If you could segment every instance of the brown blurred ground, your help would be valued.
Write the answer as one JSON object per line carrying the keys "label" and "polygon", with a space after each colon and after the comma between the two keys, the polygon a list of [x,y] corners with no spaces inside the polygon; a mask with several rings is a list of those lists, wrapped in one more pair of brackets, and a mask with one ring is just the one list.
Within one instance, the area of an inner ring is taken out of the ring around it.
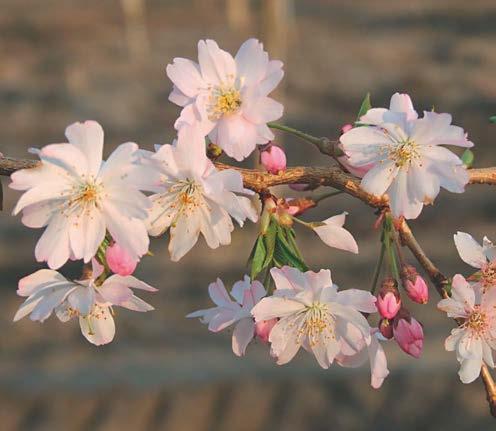
{"label": "brown blurred ground", "polygon": [[[412,307],[425,325],[427,339],[423,361],[412,360],[388,345],[391,375],[380,391],[370,390],[368,371],[322,370],[304,353],[288,366],[278,368],[269,360],[265,346],[251,346],[244,360],[232,356],[229,335],[211,335],[197,322],[183,319],[189,311],[208,305],[206,285],[219,275],[230,283],[241,277],[256,228],[251,226],[235,232],[232,247],[211,251],[202,243],[177,265],[168,260],[165,239],[152,241],[153,259],[145,259],[137,275],[161,289],[151,300],[158,310],[146,315],[118,312],[116,341],[102,349],[86,344],[74,324],[63,325],[53,319],[41,325],[26,320],[14,325],[10,321],[21,300],[15,296],[16,280],[40,267],[34,260],[33,247],[40,233],[26,228],[8,214],[18,194],[6,190],[5,212],[0,215],[0,334],[0,430],[250,430],[487,430],[494,426],[488,415],[480,382],[465,386],[458,381],[454,356],[443,351],[442,343],[452,324],[435,310],[436,297],[425,307]],[[228,29],[223,1],[147,1],[145,13],[150,50],[129,47],[122,8],[119,1],[2,0],[0,4],[0,151],[13,156],[25,156],[27,147],[62,141],[65,126],[77,120],[96,119],[106,130],[106,153],[119,143],[132,139],[145,148],[170,141],[174,133],[172,125],[180,110],[166,101],[170,86],[164,66],[176,56],[195,58],[197,39],[211,36],[232,53],[248,35],[270,35],[256,11],[261,2],[253,2],[255,13],[248,29]],[[375,106],[384,106],[394,91],[410,92],[418,108],[452,113],[456,123],[466,128],[476,145],[476,164],[483,167],[496,163],[493,145],[496,129],[487,122],[488,116],[496,113],[496,3],[492,0],[335,1],[295,0],[293,21],[288,23],[285,88],[285,122],[320,135],[336,136],[341,124],[352,121],[363,95],[370,90]],[[442,193],[433,207],[426,209],[414,226],[419,239],[444,271],[469,271],[459,262],[451,237],[457,229],[494,238],[495,195],[488,187],[474,186],[461,197]],[[326,248],[302,231],[299,239],[312,268],[331,267],[335,281],[345,287],[368,287],[377,251],[377,232],[372,232],[373,211],[342,195],[310,214],[314,219],[349,210],[348,225],[359,241],[361,252],[357,257]],[[286,138],[290,164],[328,164],[313,148],[299,141]]]}

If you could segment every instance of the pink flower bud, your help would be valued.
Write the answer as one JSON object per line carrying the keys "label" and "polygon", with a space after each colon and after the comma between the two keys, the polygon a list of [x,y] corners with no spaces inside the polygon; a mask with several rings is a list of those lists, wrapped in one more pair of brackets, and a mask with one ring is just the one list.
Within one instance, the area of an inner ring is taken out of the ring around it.
{"label": "pink flower bud", "polygon": [[399,293],[397,289],[395,280],[391,278],[386,278],[383,282],[379,291],[377,295],[377,300],[376,305],[381,316],[386,319],[393,319],[401,308],[401,299]]}
{"label": "pink flower bud", "polygon": [[419,275],[414,267],[410,265],[406,265],[402,271],[402,279],[403,285],[410,299],[415,302],[421,304],[426,304],[428,301],[428,287],[424,279]]}
{"label": "pink flower bud", "polygon": [[278,320],[275,318],[273,319],[260,321],[255,323],[255,333],[258,338],[264,343],[268,343],[270,333],[273,327],[274,327]]}
{"label": "pink flower bud", "polygon": [[106,251],[106,260],[109,267],[113,273],[123,276],[131,275],[136,268],[138,261],[133,260],[125,250],[120,247],[117,243],[115,243],[108,247]]}
{"label": "pink flower bud", "polygon": [[393,327],[392,322],[391,322],[387,319],[382,319],[380,320],[378,328],[380,332],[386,339],[390,339],[393,338]]}
{"label": "pink flower bud", "polygon": [[284,171],[286,168],[286,157],[285,153],[282,148],[275,145],[270,145],[266,150],[262,151],[261,156],[261,162],[267,171],[273,174],[277,174],[281,171]]}
{"label": "pink flower bud", "polygon": [[394,321],[393,328],[394,337],[401,349],[408,354],[416,358],[420,357],[422,352],[424,336],[422,325],[417,320],[410,316],[409,312],[403,308],[402,310]]}
{"label": "pink flower bud", "polygon": [[341,134],[343,134],[347,132],[352,129],[353,129],[353,125],[351,124],[346,124],[341,127]]}

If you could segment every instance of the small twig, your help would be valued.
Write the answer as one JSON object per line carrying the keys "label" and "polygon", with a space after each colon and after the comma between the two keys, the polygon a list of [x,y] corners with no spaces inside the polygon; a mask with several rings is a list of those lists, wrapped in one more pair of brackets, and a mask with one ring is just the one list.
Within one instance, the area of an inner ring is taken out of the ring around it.
{"label": "small twig", "polygon": [[377,283],[381,272],[383,260],[385,252],[385,245],[381,234],[381,245],[379,257],[376,266],[374,273],[370,290],[370,293],[374,295],[376,290]]}
{"label": "small twig", "polygon": [[340,156],[344,155],[343,151],[338,147],[338,141],[332,141],[325,137],[316,137],[291,127],[287,126],[277,123],[268,123],[268,126],[271,128],[283,131],[294,135],[314,145],[318,148],[320,152],[331,157],[335,159]]}

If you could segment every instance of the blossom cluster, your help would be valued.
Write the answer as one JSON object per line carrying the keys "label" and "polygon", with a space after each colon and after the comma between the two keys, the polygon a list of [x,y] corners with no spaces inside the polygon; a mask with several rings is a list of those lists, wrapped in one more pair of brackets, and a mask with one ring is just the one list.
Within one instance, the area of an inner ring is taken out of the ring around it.
{"label": "blossom cluster", "polygon": [[[214,163],[221,154],[240,162],[256,152],[267,175],[283,175],[288,163],[285,151],[273,142],[272,122],[282,118],[283,106],[269,96],[283,78],[283,63],[270,59],[259,40],[248,39],[234,57],[211,40],[198,42],[198,62],[178,57],[165,69],[173,85],[169,100],[182,108],[174,125],[176,137],[171,144],[156,145],[152,152],[130,142],[121,144],[103,161],[104,131],[95,120],[72,124],[64,131],[68,142],[31,150],[41,161],[36,167],[14,172],[10,188],[23,192],[14,209],[28,228],[45,228],[34,250],[35,259],[49,266],[20,279],[17,293],[26,298],[14,317],[15,322],[26,316],[41,323],[54,313],[63,323],[77,316],[83,336],[94,345],[106,344],[114,339],[116,306],[143,313],[154,308],[134,294],[134,289],[152,292],[158,290],[133,276],[140,260],[149,254],[150,238],[168,234],[170,259],[176,263],[192,249],[201,235],[210,249],[230,245],[235,221],[241,228],[247,219],[260,226],[249,260],[249,272],[228,291],[220,278],[207,287],[214,306],[188,314],[188,318],[198,318],[214,333],[233,326],[232,349],[237,356],[244,356],[251,341],[270,344],[269,354],[278,365],[287,364],[303,347],[325,370],[335,363],[343,367],[357,367],[369,362],[372,387],[379,388],[389,373],[383,344],[393,339],[404,352],[418,359],[423,351],[424,329],[406,305],[406,298],[419,305],[429,302],[428,283],[403,257],[397,229],[402,220],[418,218],[425,205],[433,203],[442,188],[454,193],[462,193],[469,179],[464,160],[445,146],[469,148],[473,145],[461,127],[452,125],[451,115],[428,110],[420,119],[408,94],[393,94],[389,108],[372,108],[366,98],[356,122],[342,127],[337,160],[343,171],[360,178],[362,191],[386,198],[389,205],[379,211],[375,226],[381,230],[381,249],[371,291],[360,289],[341,290],[333,282],[330,269],[310,270],[296,242],[296,224],[310,230],[328,246],[355,254],[360,251],[354,236],[344,226],[347,212],[310,222],[299,218],[319,201],[340,192],[308,198],[275,196],[269,189],[255,192],[246,187],[240,169]],[[457,274],[438,307],[461,324],[446,341],[446,350],[456,350],[462,382],[476,379],[483,363],[494,368],[493,351],[496,346],[495,308],[496,250],[486,237],[481,247],[468,234],[458,233],[454,238],[461,258],[479,271],[467,278]],[[72,281],[57,271],[70,260],[84,263],[81,278]],[[314,191],[320,184],[290,184],[293,192]]]}

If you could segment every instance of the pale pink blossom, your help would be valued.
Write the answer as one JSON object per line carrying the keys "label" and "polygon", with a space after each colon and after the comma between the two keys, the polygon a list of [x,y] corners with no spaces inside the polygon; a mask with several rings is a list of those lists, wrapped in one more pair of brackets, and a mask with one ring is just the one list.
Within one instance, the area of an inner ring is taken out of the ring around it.
{"label": "pale pink blossom", "polygon": [[403,309],[396,317],[393,324],[393,332],[395,340],[404,352],[418,359],[422,355],[424,337],[422,325],[405,310]]}
{"label": "pale pink blossom", "polygon": [[124,276],[131,275],[135,270],[139,260],[134,259],[121,247],[116,243],[114,243],[108,247],[105,254],[105,258],[109,268],[114,273]]}
{"label": "pale pink blossom", "polygon": [[460,364],[459,376],[463,383],[470,383],[478,377],[483,363],[494,369],[494,351],[496,347],[496,289],[491,289],[483,294],[468,283],[462,275],[458,274],[453,277],[452,284],[451,297],[440,301],[437,305],[439,309],[446,312],[448,317],[464,320],[461,325],[451,331],[451,335],[445,340],[445,347],[447,351],[455,351],[457,359]]}
{"label": "pale pink blossom", "polygon": [[218,171],[212,162],[206,157],[204,138],[194,130],[181,130],[178,139],[173,145],[164,145],[158,148],[156,152],[142,159],[143,168],[149,168],[147,189],[155,193],[149,197],[154,204],[148,214],[147,224],[149,234],[153,236],[161,235],[170,228],[169,252],[173,261],[178,261],[195,245],[201,232],[210,248],[231,243],[231,233],[234,229],[231,217],[242,227],[247,217],[255,223],[258,218],[257,212],[249,198],[241,195],[253,195],[251,191],[244,188],[241,174],[235,170],[229,169]]}
{"label": "pale pink blossom", "polygon": [[218,332],[232,325],[235,325],[232,338],[232,348],[234,353],[238,356],[243,356],[248,345],[255,335],[255,323],[251,314],[253,307],[267,294],[262,284],[258,281],[251,282],[249,277],[245,276],[243,280],[235,283],[231,291],[231,297],[227,292],[223,283],[220,279],[209,285],[209,295],[216,306],[212,308],[201,310],[188,314],[186,318],[200,318],[201,322],[208,325],[208,329],[213,332]]}
{"label": "pale pink blossom", "polygon": [[283,106],[267,96],[275,89],[283,77],[282,62],[270,60],[261,43],[255,39],[250,39],[242,44],[234,59],[229,53],[220,49],[214,40],[200,40],[198,44],[198,54],[199,64],[185,58],[176,58],[167,67],[167,74],[174,84],[169,100],[183,108],[180,116],[174,125],[178,130],[184,127],[198,127],[217,145],[222,148],[227,155],[241,161],[252,153],[257,144],[264,144],[274,139],[274,135],[268,127],[267,123],[279,119],[283,113]]}
{"label": "pale pink blossom", "polygon": [[361,312],[367,313],[376,312],[375,299],[369,292],[353,289],[338,292],[337,286],[332,283],[330,270],[322,270],[317,273],[310,271],[303,273],[297,269],[286,266],[280,269],[272,267],[271,272],[276,288],[273,295],[262,299],[251,311],[257,322],[279,318],[270,333],[271,352],[279,365],[285,364],[292,360],[301,347],[313,354],[321,367],[328,368],[343,348],[343,342],[353,347],[362,342],[367,346],[371,344],[370,326]]}
{"label": "pale pink blossom", "polygon": [[325,244],[331,247],[351,252],[357,254],[358,252],[358,246],[351,233],[342,227],[345,222],[346,212],[343,213],[324,220],[320,225],[312,227],[315,232]]}
{"label": "pale pink blossom", "polygon": [[468,181],[468,174],[461,159],[442,145],[469,147],[473,146],[472,142],[468,141],[462,128],[451,125],[451,115],[443,113],[424,112],[424,118],[419,118],[408,95],[395,93],[392,97],[389,109],[375,108],[368,111],[359,121],[365,126],[351,129],[340,137],[341,146],[348,157],[348,163],[355,168],[374,165],[363,177],[360,185],[366,192],[376,195],[386,194],[389,198],[391,211],[396,218],[402,216],[408,219],[415,219],[420,213],[424,204],[432,203],[442,187],[453,193],[462,193]]}
{"label": "pale pink blossom", "polygon": [[286,156],[284,151],[281,147],[274,145],[270,145],[269,147],[261,152],[260,158],[261,162],[264,167],[269,173],[276,174],[285,170],[286,168]]}
{"label": "pale pink blossom", "polygon": [[122,144],[112,153],[106,162],[102,162],[104,134],[100,125],[93,121],[71,124],[65,131],[69,143],[49,145],[35,151],[41,161],[38,167],[20,170],[12,174],[10,188],[26,191],[20,198],[14,210],[14,214],[23,213],[22,221],[26,226],[34,228],[46,227],[34,250],[37,261],[47,261],[49,267],[53,269],[59,268],[69,259],[83,259],[87,263],[94,256],[107,231],[132,258],[136,259],[148,251],[149,240],[144,221],[151,203],[141,191],[136,181],[134,160],[138,147],[133,143]]}
{"label": "pale pink blossom", "polygon": [[268,343],[270,334],[271,331],[277,322],[278,321],[275,317],[274,319],[260,321],[255,324],[255,334],[259,340],[260,340],[265,343]]}
{"label": "pale pink blossom", "polygon": [[61,322],[65,322],[74,317],[78,317],[81,331],[87,340],[93,344],[98,345],[107,344],[113,340],[115,333],[115,326],[111,306],[120,306],[134,311],[143,312],[154,310],[151,305],[134,295],[132,288],[153,292],[158,290],[131,276],[112,275],[101,284],[97,284],[97,278],[102,274],[103,268],[94,259],[91,279],[72,281],[68,280],[56,271],[45,269],[40,270],[20,280],[17,292],[19,296],[28,297],[14,316],[15,322],[30,314],[30,320],[44,322],[54,311]]}
{"label": "pale pink blossom", "polygon": [[469,234],[462,232],[458,232],[454,236],[455,245],[460,256],[463,261],[471,266],[480,270],[475,277],[471,277],[470,280],[475,279],[473,283],[474,287],[486,290],[496,285],[496,248],[488,238],[484,236],[482,246]]}

